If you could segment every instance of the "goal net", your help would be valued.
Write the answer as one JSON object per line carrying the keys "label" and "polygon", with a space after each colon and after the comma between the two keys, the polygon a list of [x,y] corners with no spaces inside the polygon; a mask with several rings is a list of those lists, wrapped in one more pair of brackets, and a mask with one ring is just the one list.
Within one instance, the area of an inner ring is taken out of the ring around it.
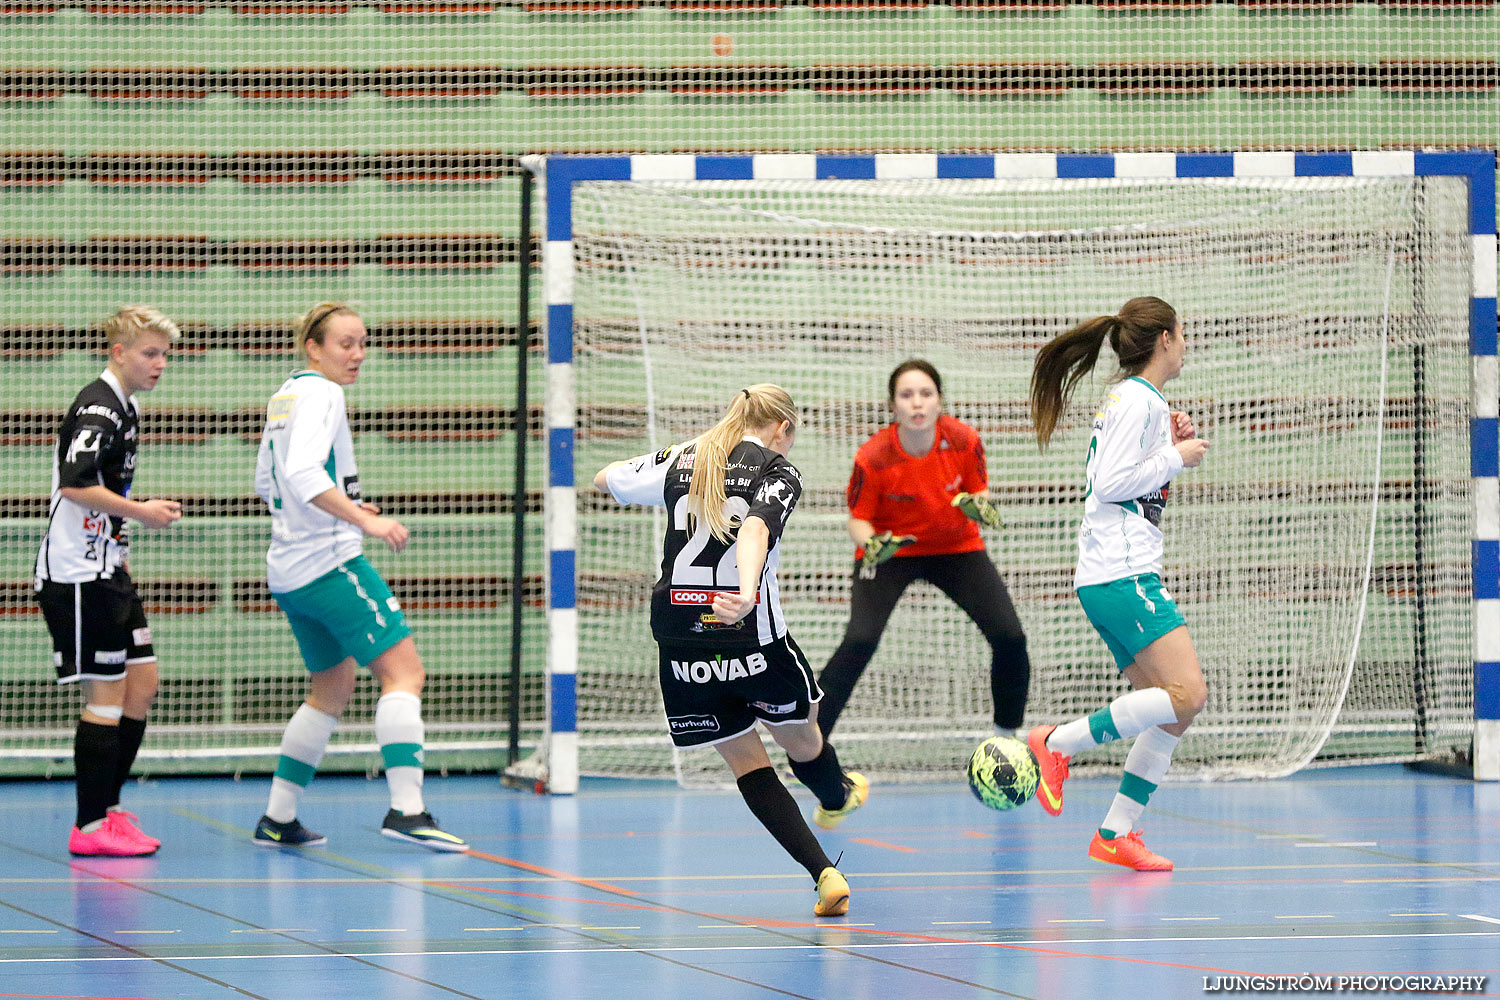
{"label": "goal net", "polygon": [[[1165,581],[1186,616],[1210,691],[1209,704],[1174,756],[1177,775],[1270,777],[1316,761],[1403,759],[1468,742],[1472,727],[1468,331],[1471,264],[1465,183],[1452,177],[588,182],[572,187],[578,480],[609,462],[687,439],[711,426],[740,386],[767,380],[788,388],[804,416],[793,454],[807,491],[782,541],[781,591],[792,633],[819,671],[846,628],[852,561],[844,494],[855,449],[889,421],[885,379],[900,360],[923,356],[943,373],[946,412],[979,430],[1004,528],[984,535],[1026,628],[1033,671],[1026,723],[1058,722],[1095,710],[1127,688],[1071,592],[1089,422],[1116,366],[1106,349],[1094,380],[1082,383],[1049,451],[1038,451],[1026,403],[1033,358],[1044,341],[1139,294],[1161,295],[1183,316],[1188,347],[1185,371],[1166,391],[1213,446],[1204,464],[1176,479],[1165,515]],[[664,529],[659,511],[622,507],[586,492],[578,509],[578,723],[583,772],[722,779],[722,765],[712,749],[675,755],[665,733],[647,611]],[[882,780],[951,779],[976,741],[990,734],[989,650],[978,630],[942,593],[917,583],[904,596],[836,731],[841,760]],[[1119,760],[1121,746],[1090,758]]]}

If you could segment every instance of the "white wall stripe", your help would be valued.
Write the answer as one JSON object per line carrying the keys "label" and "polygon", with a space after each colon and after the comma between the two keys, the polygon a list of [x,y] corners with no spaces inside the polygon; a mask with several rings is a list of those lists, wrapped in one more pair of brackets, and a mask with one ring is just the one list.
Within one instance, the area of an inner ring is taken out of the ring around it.
{"label": "white wall stripe", "polygon": [[1472,480],[1472,487],[1475,493],[1476,521],[1474,537],[1479,540],[1500,540],[1500,480],[1495,477],[1477,477]]}
{"label": "white wall stripe", "polygon": [[1352,153],[1352,167],[1354,176],[1412,176],[1415,171],[1415,154],[1411,151],[1357,151]]}
{"label": "white wall stripe", "polygon": [[1484,599],[1475,601],[1475,659],[1479,662],[1500,662],[1500,599]]}
{"label": "white wall stripe", "polygon": [[816,179],[816,158],[809,154],[756,154],[752,161],[753,176],[757,179]]}
{"label": "white wall stripe", "polygon": [[1477,719],[1475,733],[1474,774],[1475,780],[1495,781],[1500,780],[1500,720]]}
{"label": "white wall stripe", "polygon": [[1494,418],[1500,415],[1500,360],[1494,355],[1474,355],[1472,359],[1473,411],[1472,416],[1479,418]]}
{"label": "white wall stripe", "polygon": [[549,550],[568,550],[577,548],[577,497],[582,490],[591,490],[591,477],[596,470],[583,470],[575,467],[575,480],[583,485],[576,487],[548,487],[546,522]]}
{"label": "white wall stripe", "polygon": [[1114,155],[1116,177],[1175,177],[1177,170],[1177,155],[1172,153],[1118,153]]}
{"label": "white wall stripe", "polygon": [[697,157],[691,154],[637,154],[631,156],[631,180],[649,181],[654,180],[693,180],[696,176]]}
{"label": "white wall stripe", "polygon": [[546,305],[567,305],[573,301],[574,287],[574,270],[573,245],[571,240],[561,241],[544,241],[542,263]]}
{"label": "white wall stripe", "polygon": [[1493,234],[1473,235],[1474,281],[1473,297],[1492,298],[1497,297],[1497,249],[1496,236]]}
{"label": "white wall stripe", "polygon": [[545,403],[546,413],[546,423],[549,428],[575,427],[576,418],[576,390],[573,367],[570,363],[552,363],[547,366],[547,386]]}
{"label": "white wall stripe", "polygon": [[572,675],[576,674],[578,655],[578,622],[576,608],[551,608],[548,613],[550,633],[548,655],[550,673]]}
{"label": "white wall stripe", "polygon": [[1055,154],[1009,154],[1001,153],[994,156],[994,170],[996,178],[1055,178],[1057,174],[1057,158]]}
{"label": "white wall stripe", "polygon": [[[576,731],[553,734],[551,752],[549,759],[548,788],[556,793],[571,794],[576,793],[579,782],[578,751],[579,738]],[[557,823],[560,817],[553,813],[552,822]]]}
{"label": "white wall stripe", "polygon": [[875,174],[878,179],[925,179],[937,177],[938,159],[937,154],[925,154],[904,153],[900,154],[875,154]]}
{"label": "white wall stripe", "polygon": [[1267,151],[1263,152],[1234,152],[1234,175],[1238,177],[1289,177],[1295,175],[1295,154],[1290,151]]}

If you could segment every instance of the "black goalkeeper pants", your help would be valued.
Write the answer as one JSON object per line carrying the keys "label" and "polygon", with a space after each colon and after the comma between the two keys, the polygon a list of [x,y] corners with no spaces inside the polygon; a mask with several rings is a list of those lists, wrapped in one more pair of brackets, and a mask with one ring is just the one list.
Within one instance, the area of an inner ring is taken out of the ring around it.
{"label": "black goalkeeper pants", "polygon": [[824,695],[819,708],[818,723],[825,736],[831,733],[855,686],[875,652],[891,614],[904,591],[913,582],[922,578],[937,587],[974,621],[992,648],[991,681],[994,723],[1010,730],[1021,726],[1029,686],[1030,668],[1025,635],[1004,583],[985,551],[971,553],[895,557],[877,566],[873,579],[862,579],[855,563],[850,619],[845,636],[818,679]]}

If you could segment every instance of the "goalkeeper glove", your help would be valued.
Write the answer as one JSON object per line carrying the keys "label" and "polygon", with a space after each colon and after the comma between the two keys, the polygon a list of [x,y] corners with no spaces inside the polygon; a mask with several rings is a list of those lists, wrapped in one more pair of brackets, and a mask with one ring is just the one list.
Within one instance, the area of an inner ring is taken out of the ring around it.
{"label": "goalkeeper glove", "polygon": [[873,535],[864,545],[864,553],[860,561],[861,575],[865,578],[872,578],[876,567],[894,556],[898,550],[917,541],[915,536],[894,536],[890,530]]}
{"label": "goalkeeper glove", "polygon": [[964,492],[960,492],[952,498],[951,505],[958,508],[968,518],[990,528],[999,528],[1003,526],[1003,521],[992,503],[985,496]]}

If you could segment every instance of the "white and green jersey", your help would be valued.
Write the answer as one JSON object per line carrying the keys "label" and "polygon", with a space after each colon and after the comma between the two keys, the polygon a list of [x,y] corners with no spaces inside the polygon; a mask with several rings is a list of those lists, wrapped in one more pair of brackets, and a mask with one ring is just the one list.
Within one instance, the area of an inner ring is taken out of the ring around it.
{"label": "white and green jersey", "polygon": [[360,501],[360,488],[342,387],[317,372],[304,370],[290,376],[268,403],[266,424],[259,447],[255,483],[256,492],[268,503],[272,517],[272,540],[267,556],[269,589],[274,593],[286,593],[306,585],[362,553],[361,530],[311,504],[311,499],[336,486],[355,503]]}
{"label": "white and green jersey", "polygon": [[1075,588],[1102,583],[1150,572],[1161,573],[1163,536],[1159,526],[1171,479],[1183,468],[1181,455],[1173,445],[1170,410],[1163,396],[1150,382],[1134,376],[1114,386],[1095,415],[1086,468],[1086,507],[1078,538],[1078,559],[1075,571]]}

